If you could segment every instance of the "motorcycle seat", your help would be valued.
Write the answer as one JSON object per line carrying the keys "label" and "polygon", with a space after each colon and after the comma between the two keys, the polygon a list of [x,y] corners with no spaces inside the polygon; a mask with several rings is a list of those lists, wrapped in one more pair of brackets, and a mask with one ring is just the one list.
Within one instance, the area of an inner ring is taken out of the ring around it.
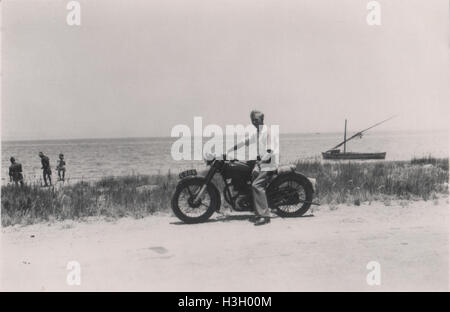
{"label": "motorcycle seat", "polygon": [[280,166],[277,170],[277,174],[281,174],[285,173],[294,172],[296,168],[296,166],[294,165],[282,165],[284,166]]}

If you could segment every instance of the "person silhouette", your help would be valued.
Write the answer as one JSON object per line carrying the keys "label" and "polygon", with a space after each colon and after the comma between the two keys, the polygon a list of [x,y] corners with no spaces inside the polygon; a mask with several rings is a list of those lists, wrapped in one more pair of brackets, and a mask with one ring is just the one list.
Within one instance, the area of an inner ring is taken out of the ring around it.
{"label": "person silhouette", "polygon": [[10,181],[15,183],[15,185],[21,184],[19,185],[23,186],[24,185],[23,178],[22,170],[22,166],[18,161],[17,163],[14,157],[11,157],[10,160],[11,164],[9,168],[9,173]]}
{"label": "person silhouette", "polygon": [[59,181],[65,181],[66,163],[64,159],[64,154],[60,153],[59,155],[59,159],[57,162],[57,167],[56,167],[58,174]]}
{"label": "person silhouette", "polygon": [[43,169],[43,175],[45,186],[48,186],[47,180],[47,178],[49,182],[51,186],[52,184],[51,176],[52,174],[50,166],[50,161],[48,157],[43,154],[43,152],[39,152],[39,156],[41,159],[42,168],[40,169]]}

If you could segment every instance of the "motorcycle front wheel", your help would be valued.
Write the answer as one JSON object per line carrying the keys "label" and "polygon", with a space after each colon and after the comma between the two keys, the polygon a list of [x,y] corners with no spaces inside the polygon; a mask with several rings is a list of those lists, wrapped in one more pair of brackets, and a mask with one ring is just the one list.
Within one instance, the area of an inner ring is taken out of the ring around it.
{"label": "motorcycle front wheel", "polygon": [[220,205],[220,195],[214,185],[210,184],[209,183],[199,202],[194,202],[194,200],[201,189],[204,184],[205,186],[205,179],[198,177],[194,178],[182,180],[178,185],[172,198],[171,206],[174,213],[181,221],[190,224],[204,222],[210,218],[213,213],[219,209]]}

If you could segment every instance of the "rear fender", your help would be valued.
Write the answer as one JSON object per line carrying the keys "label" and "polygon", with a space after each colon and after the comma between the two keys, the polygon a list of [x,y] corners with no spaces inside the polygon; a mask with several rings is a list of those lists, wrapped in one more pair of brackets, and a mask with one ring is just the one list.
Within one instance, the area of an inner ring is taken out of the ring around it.
{"label": "rear fender", "polygon": [[270,185],[270,184],[274,183],[279,179],[287,175],[293,175],[300,176],[305,182],[305,183],[309,184],[314,194],[316,191],[316,179],[307,177],[301,173],[295,170],[294,168],[290,167],[291,170],[285,170],[281,172],[279,171],[277,176],[271,181],[268,187],[269,189]]}
{"label": "rear fender", "polygon": [[298,172],[295,173],[298,174],[307,179],[309,182],[312,188],[314,194],[316,192],[316,188],[317,180],[314,178],[307,177],[302,174]]}

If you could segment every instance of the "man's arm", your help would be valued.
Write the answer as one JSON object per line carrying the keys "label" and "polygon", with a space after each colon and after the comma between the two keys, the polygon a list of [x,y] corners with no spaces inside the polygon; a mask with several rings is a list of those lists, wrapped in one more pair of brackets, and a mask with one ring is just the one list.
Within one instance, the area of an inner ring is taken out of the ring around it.
{"label": "man's arm", "polygon": [[248,146],[253,143],[256,142],[257,138],[257,132],[256,130],[253,134],[252,132],[248,138],[248,134],[246,139],[242,141],[237,144],[232,148],[227,151],[227,154],[233,151],[235,151],[245,146]]}
{"label": "man's arm", "polygon": [[272,156],[272,152],[270,149],[266,151],[261,158],[260,162],[262,163],[266,163],[270,162]]}
{"label": "man's arm", "polygon": [[248,138],[240,142],[233,147],[227,151],[227,154],[237,150],[243,147],[244,146],[248,146],[250,142],[250,141]]}

